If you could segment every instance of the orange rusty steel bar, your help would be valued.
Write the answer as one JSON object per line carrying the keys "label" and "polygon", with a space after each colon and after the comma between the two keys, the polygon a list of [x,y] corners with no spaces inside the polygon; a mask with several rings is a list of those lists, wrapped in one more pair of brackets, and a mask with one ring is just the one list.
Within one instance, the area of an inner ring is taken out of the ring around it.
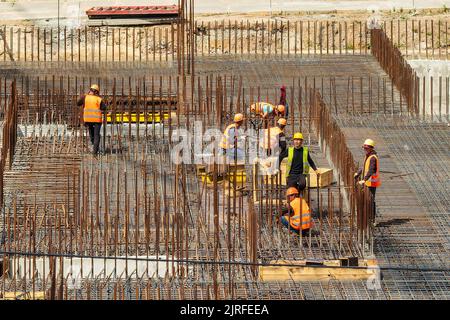
{"label": "orange rusty steel bar", "polygon": [[388,74],[391,78],[393,83],[404,97],[410,113],[414,115],[418,115],[418,108],[417,97],[419,93],[416,83],[417,81],[417,75],[413,68],[408,63],[398,48],[395,46],[382,29],[371,29],[371,43],[372,53],[377,59],[382,67]]}

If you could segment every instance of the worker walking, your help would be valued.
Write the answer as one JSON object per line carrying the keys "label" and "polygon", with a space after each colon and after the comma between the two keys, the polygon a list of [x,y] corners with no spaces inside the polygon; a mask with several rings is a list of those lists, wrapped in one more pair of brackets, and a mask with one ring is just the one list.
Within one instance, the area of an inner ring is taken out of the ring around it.
{"label": "worker walking", "polygon": [[102,124],[103,118],[103,113],[106,109],[106,105],[102,99],[99,95],[99,85],[93,84],[90,88],[89,92],[85,95],[80,98],[77,103],[78,106],[83,106],[83,121],[88,129],[91,143],[93,147],[92,152],[95,157],[98,154],[100,141],[100,132]]}
{"label": "worker walking", "polygon": [[277,126],[268,129],[264,129],[263,134],[263,142],[262,146],[267,156],[269,156],[274,153],[274,148],[278,147],[280,152],[285,151],[286,147],[286,140],[284,130],[287,124],[287,120],[284,118],[280,118],[277,122]]}
{"label": "worker walking", "polygon": [[223,154],[235,158],[239,159],[244,156],[244,152],[242,146],[242,142],[243,134],[240,129],[244,121],[244,117],[242,113],[237,113],[234,117],[234,123],[227,126],[223,134],[222,139],[219,146],[222,150]]}
{"label": "worker walking", "polygon": [[362,179],[357,182],[362,186],[367,186],[370,192],[372,205],[373,214],[374,220],[376,215],[376,207],[375,198],[376,190],[381,184],[379,172],[379,161],[377,153],[374,149],[376,143],[371,139],[366,139],[362,147],[365,152],[365,156],[363,168],[360,168],[357,173],[354,174],[355,179],[359,178],[362,173]]}
{"label": "worker walking", "polygon": [[302,231],[302,235],[307,236],[312,226],[311,214],[310,209],[307,203],[304,198],[300,197],[299,192],[295,187],[291,187],[287,189],[286,195],[287,199],[288,207],[282,209],[282,216],[280,217],[280,221],[284,226],[298,234],[299,234],[300,230]]}
{"label": "worker walking", "polygon": [[275,106],[269,103],[265,102],[259,102],[252,104],[250,107],[250,112],[256,114],[254,115],[260,116],[264,119],[268,119],[269,117],[276,116],[284,116],[285,110],[285,106],[283,105],[279,105]]}
{"label": "worker walking", "polygon": [[282,160],[286,157],[288,157],[288,160],[285,174],[287,186],[288,188],[293,187],[297,188],[297,190],[302,191],[306,188],[306,175],[309,174],[309,168],[311,167],[319,178],[320,174],[315,164],[311,158],[309,152],[308,147],[302,146],[303,142],[303,134],[298,132],[294,134],[293,141],[294,146],[286,149],[280,153],[278,161],[278,165],[280,166]]}

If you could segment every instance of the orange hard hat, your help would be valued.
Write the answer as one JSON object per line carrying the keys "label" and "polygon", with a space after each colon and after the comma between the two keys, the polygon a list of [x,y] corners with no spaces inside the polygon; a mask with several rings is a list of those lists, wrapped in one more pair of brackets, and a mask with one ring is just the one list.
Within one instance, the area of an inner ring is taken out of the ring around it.
{"label": "orange hard hat", "polygon": [[244,115],[242,113],[239,113],[235,114],[234,118],[234,122],[239,122],[244,120]]}
{"label": "orange hard hat", "polygon": [[284,118],[281,118],[277,121],[278,125],[286,126],[287,122],[288,121]]}
{"label": "orange hard hat", "polygon": [[289,187],[286,192],[286,195],[287,197],[293,195],[299,194],[298,190],[296,189],[298,188],[293,187]]}
{"label": "orange hard hat", "polygon": [[278,105],[277,108],[278,111],[282,113],[286,112],[285,111],[285,106],[283,105]]}

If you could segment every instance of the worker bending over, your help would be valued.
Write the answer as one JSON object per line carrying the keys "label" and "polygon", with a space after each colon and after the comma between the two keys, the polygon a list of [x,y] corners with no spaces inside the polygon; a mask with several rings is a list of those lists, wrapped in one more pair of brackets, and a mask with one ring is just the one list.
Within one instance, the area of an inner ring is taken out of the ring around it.
{"label": "worker bending over", "polygon": [[358,172],[354,174],[355,179],[360,177],[362,173],[363,177],[358,183],[363,186],[367,186],[370,192],[372,205],[373,214],[374,220],[376,215],[376,209],[375,198],[376,190],[381,184],[379,173],[379,160],[376,151],[374,150],[375,142],[370,139],[366,139],[362,147],[365,152],[364,166],[358,170]]}
{"label": "worker bending over", "polygon": [[312,223],[310,209],[307,203],[304,198],[300,197],[299,192],[295,187],[291,187],[287,189],[286,195],[287,199],[288,207],[282,209],[282,216],[280,217],[280,221],[284,226],[298,234],[302,229],[302,235],[307,235],[312,227]]}
{"label": "worker bending over", "polygon": [[303,142],[303,134],[298,132],[294,134],[293,141],[294,146],[287,149],[280,153],[278,161],[280,167],[282,160],[286,157],[288,157],[288,160],[285,174],[287,186],[288,188],[293,187],[297,188],[297,190],[302,191],[306,188],[306,175],[309,174],[309,168],[311,167],[319,178],[320,174],[315,164],[311,158],[309,152],[308,147],[302,146]]}
{"label": "worker bending over", "polygon": [[95,84],[91,86],[89,92],[78,100],[77,106],[83,106],[83,121],[85,125],[88,129],[91,143],[93,147],[92,151],[94,156],[98,155],[100,140],[100,132],[102,124],[103,118],[103,113],[106,109],[106,105],[103,101],[99,94],[99,86]]}
{"label": "worker bending over", "polygon": [[274,148],[278,147],[281,153],[286,150],[286,140],[284,130],[286,126],[287,122],[285,118],[280,118],[277,122],[277,126],[266,129],[263,132],[264,136],[263,137],[263,142],[262,146],[267,156],[269,156],[274,153]]}
{"label": "worker bending over", "polygon": [[241,143],[240,143],[243,138],[243,134],[240,129],[244,121],[244,117],[242,113],[239,113],[234,115],[234,123],[227,126],[223,134],[222,139],[219,146],[222,150],[223,154],[238,159],[243,158],[244,154],[243,148],[241,148]]}
{"label": "worker bending over", "polygon": [[285,107],[286,106],[282,105],[275,106],[269,103],[263,102],[259,102],[252,104],[250,107],[250,112],[262,117],[264,119],[268,119],[269,117],[278,116],[284,116],[285,111]]}

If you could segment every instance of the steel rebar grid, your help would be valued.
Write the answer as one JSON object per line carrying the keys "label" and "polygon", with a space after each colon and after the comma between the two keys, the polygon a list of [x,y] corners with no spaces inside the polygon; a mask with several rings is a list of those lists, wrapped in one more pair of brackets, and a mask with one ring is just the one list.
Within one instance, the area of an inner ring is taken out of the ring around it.
{"label": "steel rebar grid", "polygon": [[[205,220],[197,212],[197,218],[191,214],[189,195],[185,190],[195,185],[193,175],[181,174],[187,167],[183,165],[169,175],[170,170],[155,167],[155,151],[165,153],[163,143],[154,145],[151,130],[138,142],[138,138],[120,129],[115,135],[125,153],[108,152],[98,163],[84,156],[86,142],[82,130],[75,128],[71,135],[35,131],[30,138],[21,138],[18,144],[18,153],[15,159],[15,170],[29,172],[23,182],[19,175],[7,173],[6,177],[13,188],[8,190],[10,194],[6,225],[10,249],[28,251],[31,244],[35,253],[63,252],[90,256],[111,254],[129,256],[147,254],[172,255],[172,260],[190,256],[199,259],[211,259],[210,245],[203,247],[200,243],[208,243],[202,237],[211,238],[211,230],[204,234],[200,230],[211,227],[210,210],[204,210]],[[257,258],[255,248],[246,247],[242,236],[248,238],[249,222],[245,222],[245,203],[234,194],[232,202],[238,203],[239,217],[228,220],[223,215],[220,225],[215,224],[216,253],[213,260],[229,258],[238,253],[237,258],[244,262],[249,255]],[[220,281],[228,281],[230,290],[247,273],[244,268],[219,273],[223,280],[213,282],[215,295],[219,298],[218,287]],[[145,202],[150,196],[136,190],[154,189],[157,184],[164,186],[153,201]],[[158,211],[153,211],[154,217],[139,214],[143,207],[163,208],[164,216],[158,217]],[[281,255],[286,258],[311,257],[310,252],[301,250],[300,256],[292,250]],[[224,214],[228,211],[226,203],[230,196],[220,192],[219,209]],[[182,279],[190,274],[172,262],[172,275],[175,268],[177,276],[183,275]],[[148,186],[149,171],[138,169],[149,166],[159,174],[153,174],[153,184]],[[198,224],[184,234],[180,225],[189,224],[190,219]],[[35,265],[30,258],[27,278],[33,279]],[[42,278],[42,288],[47,288],[52,282],[48,279]],[[67,160],[73,161],[73,172],[67,169]],[[122,184],[119,177],[125,169],[127,177]],[[205,204],[211,203],[210,194],[205,192]],[[208,280],[209,272],[202,271],[201,279]],[[92,269],[87,269],[82,274],[92,277]],[[54,277],[56,268],[51,267],[48,276]],[[16,256],[13,260],[14,265],[20,264],[20,257]],[[158,158],[160,163],[170,163],[165,159]],[[30,244],[23,240],[32,235]],[[311,249],[311,239],[304,244]],[[31,191],[39,185],[39,193]],[[230,228],[237,221],[238,229]],[[60,184],[54,184],[55,175]],[[194,248],[184,246],[195,243]],[[128,182],[128,175],[135,178]],[[107,212],[116,212],[111,217]],[[167,215],[172,209],[176,213]],[[125,279],[129,279],[125,268]],[[124,188],[124,195],[118,193]],[[42,268],[49,268],[44,262]],[[231,108],[226,114],[234,112]],[[234,294],[232,290],[225,295]],[[187,185],[183,180],[188,177]],[[166,261],[166,268],[171,265]],[[55,297],[50,292],[48,297]],[[220,89],[216,94],[222,95]],[[326,233],[327,227],[321,231]],[[337,239],[330,242],[338,243]],[[214,109],[220,111],[222,107]],[[221,87],[220,81],[216,84]],[[191,239],[195,234],[197,238]]]}

